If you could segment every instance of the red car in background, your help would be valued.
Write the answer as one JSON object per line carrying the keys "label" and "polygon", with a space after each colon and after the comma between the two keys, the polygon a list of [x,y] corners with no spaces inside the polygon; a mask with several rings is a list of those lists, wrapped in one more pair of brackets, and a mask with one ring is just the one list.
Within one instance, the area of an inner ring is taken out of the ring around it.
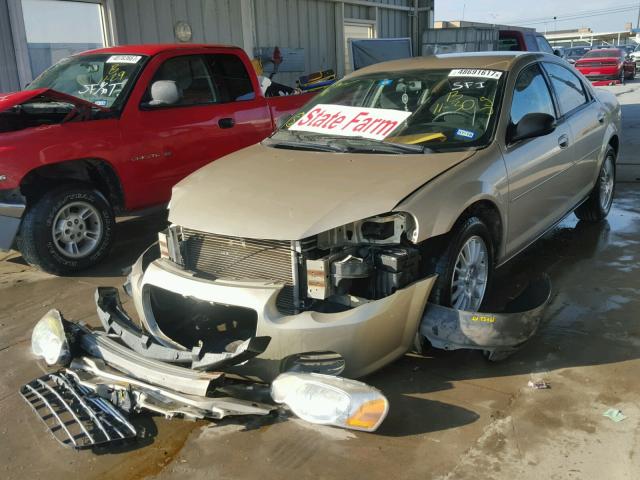
{"label": "red car in background", "polygon": [[622,84],[627,79],[631,79],[635,78],[635,63],[628,58],[627,54],[623,50],[616,48],[608,48],[606,49],[597,49],[589,51],[580,59],[576,61],[575,66],[584,76],[593,81],[604,80],[619,80]]}
{"label": "red car in background", "polygon": [[168,203],[173,185],[197,169],[225,155],[263,140],[273,132],[279,118],[297,111],[313,94],[270,97],[269,91],[263,92],[258,76],[245,52],[232,46],[182,44],[178,45],[131,45],[88,51],[62,60],[41,74],[24,91],[0,95],[0,251],[17,247],[27,262],[55,274],[71,273],[93,265],[105,257],[113,241],[115,215],[129,214]]}

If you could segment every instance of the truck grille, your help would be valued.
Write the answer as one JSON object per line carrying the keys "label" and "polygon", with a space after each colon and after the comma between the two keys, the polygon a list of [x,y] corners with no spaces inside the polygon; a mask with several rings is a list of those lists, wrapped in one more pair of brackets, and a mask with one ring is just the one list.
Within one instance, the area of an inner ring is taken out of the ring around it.
{"label": "truck grille", "polygon": [[282,313],[289,314],[295,313],[296,308],[295,285],[293,270],[294,252],[291,241],[263,240],[249,239],[219,235],[183,228],[183,255],[185,268],[206,277],[240,280],[265,280],[279,282],[285,285],[277,298],[277,307]]}

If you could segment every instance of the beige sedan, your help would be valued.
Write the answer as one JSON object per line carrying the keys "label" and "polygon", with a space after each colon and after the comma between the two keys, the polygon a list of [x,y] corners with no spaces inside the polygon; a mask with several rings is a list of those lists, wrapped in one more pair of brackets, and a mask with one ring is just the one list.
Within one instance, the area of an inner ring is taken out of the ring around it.
{"label": "beige sedan", "polygon": [[381,367],[412,348],[427,301],[467,311],[480,311],[495,269],[527,247],[569,213],[591,222],[603,220],[611,207],[615,183],[615,163],[620,141],[620,108],[613,94],[596,90],[562,59],[542,53],[500,52],[489,54],[466,54],[419,58],[378,64],[355,72],[319,94],[269,139],[206,166],[175,186],[170,206],[171,227],[161,235],[160,259],[149,253],[135,264],[128,284],[146,331],[165,345],[186,350],[203,343],[223,350],[253,335],[272,337],[266,352],[239,368],[246,373],[269,379],[280,371],[341,357],[346,363],[345,375],[358,377]]}

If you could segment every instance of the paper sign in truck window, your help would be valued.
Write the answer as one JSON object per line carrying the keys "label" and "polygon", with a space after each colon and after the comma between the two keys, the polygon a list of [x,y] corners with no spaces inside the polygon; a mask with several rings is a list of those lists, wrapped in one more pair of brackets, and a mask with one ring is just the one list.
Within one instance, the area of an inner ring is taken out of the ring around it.
{"label": "paper sign in truck window", "polygon": [[410,116],[411,112],[388,109],[369,108],[322,104],[318,104],[288,128],[294,130],[342,136],[359,137],[382,140],[388,136],[405,120]]}
{"label": "paper sign in truck window", "polygon": [[452,69],[449,74],[449,77],[472,77],[492,79],[499,80],[503,72],[499,71],[480,69]]}

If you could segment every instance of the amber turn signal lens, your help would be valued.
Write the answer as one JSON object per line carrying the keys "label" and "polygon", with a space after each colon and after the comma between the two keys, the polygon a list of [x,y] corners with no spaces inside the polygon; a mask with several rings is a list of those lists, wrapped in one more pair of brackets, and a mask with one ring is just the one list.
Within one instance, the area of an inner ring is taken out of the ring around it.
{"label": "amber turn signal lens", "polygon": [[379,425],[386,415],[388,410],[388,402],[384,397],[366,402],[350,417],[346,421],[347,426],[368,431],[374,431]]}

